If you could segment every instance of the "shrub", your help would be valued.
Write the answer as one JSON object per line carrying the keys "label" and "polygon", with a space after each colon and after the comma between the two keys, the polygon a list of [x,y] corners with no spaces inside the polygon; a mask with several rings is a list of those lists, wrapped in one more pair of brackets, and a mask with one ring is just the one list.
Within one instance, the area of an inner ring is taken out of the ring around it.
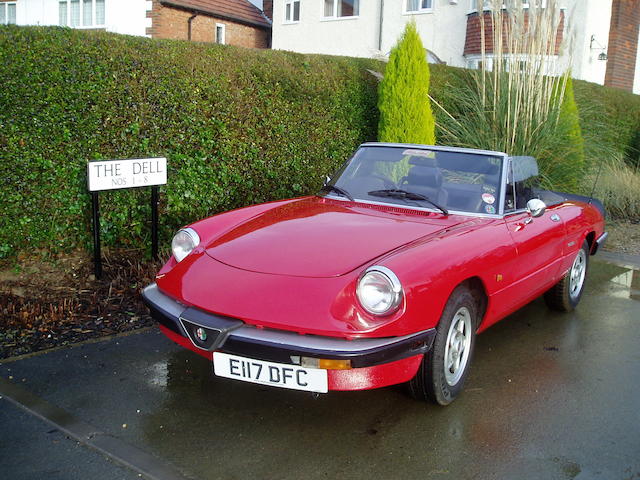
{"label": "shrub", "polygon": [[378,107],[380,112],[380,118],[378,128],[378,140],[384,142],[392,142],[426,144],[435,144],[435,123],[431,110],[429,98],[429,66],[426,59],[425,51],[414,21],[408,22],[403,34],[397,44],[392,50],[379,91]]}
{"label": "shrub", "polygon": [[622,90],[604,87],[592,83],[581,81],[574,81],[576,102],[578,106],[585,139],[585,152],[588,163],[598,163],[603,160],[609,160],[615,157],[621,158],[632,168],[640,168],[640,95],[635,95]]}
{"label": "shrub", "polygon": [[[86,164],[89,160],[167,156],[169,171],[168,184],[161,189],[161,242],[167,242],[175,229],[201,217],[252,203],[313,193],[320,187],[324,175],[336,169],[361,142],[375,139],[377,82],[367,69],[380,70],[380,63],[373,60],[304,55],[174,41],[162,41],[105,33],[56,28],[0,26],[0,179],[0,257],[24,248],[66,249],[90,243],[90,198],[86,188]],[[101,193],[102,234],[105,245],[148,245],[149,189],[133,189]]]}
{"label": "shrub", "polygon": [[559,114],[560,127],[564,126],[565,130],[563,133],[566,137],[570,145],[569,159],[566,162],[575,168],[581,170],[585,162],[584,141],[580,124],[579,110],[575,100],[572,77],[568,76],[566,82]]}
{"label": "shrub", "polygon": [[[566,93],[568,71],[561,75],[548,75],[549,71],[560,72],[562,67],[556,56],[556,33],[560,23],[559,9],[555,0],[550,0],[544,9],[532,3],[528,9],[510,2],[504,10],[501,1],[492,0],[488,24],[484,14],[479,15],[480,28],[489,30],[492,34],[482,38],[482,68],[471,73],[459,89],[451,89],[443,103],[452,106],[452,110],[439,115],[442,137],[446,143],[468,147],[500,151],[513,155],[530,155],[537,158],[547,186],[570,191],[577,188],[584,164],[578,116],[571,94]],[[491,58],[486,55],[487,44],[493,47]]]}

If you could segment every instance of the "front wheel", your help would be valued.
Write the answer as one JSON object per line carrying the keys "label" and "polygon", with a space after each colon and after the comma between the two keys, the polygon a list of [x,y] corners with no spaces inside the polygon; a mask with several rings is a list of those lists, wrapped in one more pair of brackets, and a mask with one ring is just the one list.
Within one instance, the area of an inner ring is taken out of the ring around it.
{"label": "front wheel", "polygon": [[578,305],[584,289],[585,281],[588,269],[589,251],[588,241],[584,241],[582,247],[577,253],[571,268],[560,281],[544,294],[544,298],[549,308],[564,312],[572,311]]}
{"label": "front wheel", "polygon": [[471,291],[466,286],[459,286],[454,291],[447,302],[437,328],[437,333],[432,349],[426,354],[416,375],[409,383],[409,390],[413,397],[422,400],[429,400],[441,405],[449,405],[461,392],[468,372],[475,343],[475,333],[478,317],[477,304]]}

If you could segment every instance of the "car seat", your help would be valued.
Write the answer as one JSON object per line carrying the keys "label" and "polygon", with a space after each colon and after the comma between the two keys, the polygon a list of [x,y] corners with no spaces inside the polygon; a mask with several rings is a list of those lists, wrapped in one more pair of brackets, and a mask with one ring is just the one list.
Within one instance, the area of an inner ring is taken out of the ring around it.
{"label": "car seat", "polygon": [[442,206],[446,206],[447,202],[448,194],[446,190],[442,189],[443,179],[442,174],[438,168],[433,166],[419,165],[413,165],[407,176],[403,179],[401,187],[402,188],[411,192],[423,195]]}

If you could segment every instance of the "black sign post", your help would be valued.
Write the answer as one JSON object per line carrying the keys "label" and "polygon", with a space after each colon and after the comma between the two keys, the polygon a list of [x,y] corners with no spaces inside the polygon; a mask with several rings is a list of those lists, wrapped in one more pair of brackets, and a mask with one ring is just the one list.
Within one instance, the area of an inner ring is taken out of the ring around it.
{"label": "black sign post", "polygon": [[151,218],[152,240],[152,256],[154,260],[158,260],[158,216],[159,190],[157,186],[153,186],[151,189]]}
{"label": "black sign post", "polygon": [[151,187],[151,220],[152,254],[153,259],[158,260],[158,221],[159,185],[166,184],[166,158],[150,158],[148,159],[116,160],[99,161],[88,163],[87,168],[88,188],[92,196],[92,215],[94,250],[94,273],[96,278],[100,279],[102,275],[99,206],[99,191],[149,186]]}
{"label": "black sign post", "polygon": [[100,231],[99,224],[100,226],[99,211],[99,196],[98,192],[92,192],[93,228],[94,256],[94,274],[97,279],[100,279],[102,275],[101,249],[100,238]]}

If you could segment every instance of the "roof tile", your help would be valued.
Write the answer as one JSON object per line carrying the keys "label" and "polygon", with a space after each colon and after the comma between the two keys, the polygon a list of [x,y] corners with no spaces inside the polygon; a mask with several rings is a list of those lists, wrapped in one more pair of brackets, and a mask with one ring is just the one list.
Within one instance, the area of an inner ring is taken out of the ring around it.
{"label": "roof tile", "polygon": [[195,9],[215,16],[219,16],[262,27],[271,27],[271,22],[263,13],[263,12],[247,0],[161,0],[161,3],[170,6],[189,9]]}

